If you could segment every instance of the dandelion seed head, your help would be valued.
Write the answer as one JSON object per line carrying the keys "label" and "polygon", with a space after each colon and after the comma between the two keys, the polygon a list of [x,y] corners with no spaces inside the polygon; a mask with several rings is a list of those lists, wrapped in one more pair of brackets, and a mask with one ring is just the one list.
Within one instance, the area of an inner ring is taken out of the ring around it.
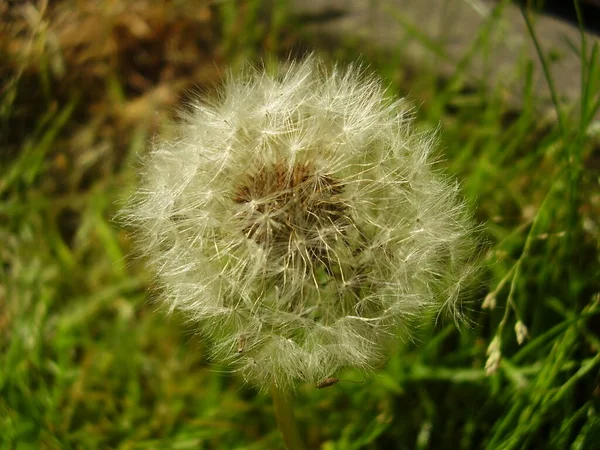
{"label": "dandelion seed head", "polygon": [[161,298],[171,310],[184,312],[211,341],[215,358],[230,364],[250,382],[264,389],[273,383],[286,390],[301,382],[318,383],[333,376],[344,366],[370,371],[384,360],[393,342],[410,332],[411,324],[427,311],[449,311],[458,318],[459,302],[475,271],[473,224],[458,194],[458,186],[433,169],[431,156],[436,144],[435,132],[417,132],[412,128],[412,110],[404,101],[387,98],[381,82],[356,67],[328,69],[314,57],[282,67],[274,75],[255,68],[227,77],[215,100],[199,99],[175,126],[176,138],[157,141],[143,162],[140,185],[121,213],[123,221],[135,229],[138,248],[146,256],[161,289]]}

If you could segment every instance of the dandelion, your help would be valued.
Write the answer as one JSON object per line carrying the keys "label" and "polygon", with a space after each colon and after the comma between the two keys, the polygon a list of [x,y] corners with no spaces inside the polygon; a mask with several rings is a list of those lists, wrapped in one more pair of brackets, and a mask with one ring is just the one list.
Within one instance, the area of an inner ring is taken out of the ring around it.
{"label": "dandelion", "polygon": [[174,139],[157,141],[144,160],[140,185],[121,215],[125,223],[135,227],[138,246],[156,274],[162,300],[172,309],[184,313],[212,343],[213,357],[234,367],[246,380],[263,389],[272,386],[285,393],[302,381],[320,386],[346,366],[368,371],[382,362],[397,339],[408,335],[413,324],[429,311],[460,315],[459,301],[472,276],[474,248],[473,224],[458,194],[458,186],[432,169],[432,153],[436,145],[436,133],[414,131],[411,110],[404,101],[387,98],[381,82],[355,67],[328,69],[313,56],[300,63],[291,63],[272,74],[253,68],[238,76],[229,75],[215,99],[195,101],[174,129]]}

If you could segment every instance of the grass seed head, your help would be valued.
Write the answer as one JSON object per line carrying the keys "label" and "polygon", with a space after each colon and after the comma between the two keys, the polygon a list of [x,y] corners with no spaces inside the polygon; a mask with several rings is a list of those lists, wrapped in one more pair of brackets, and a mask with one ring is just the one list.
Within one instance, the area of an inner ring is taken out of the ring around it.
{"label": "grass seed head", "polygon": [[368,370],[382,361],[398,336],[406,336],[413,322],[429,310],[454,312],[473,271],[473,225],[457,193],[457,185],[432,170],[430,155],[437,141],[432,133],[417,133],[412,127],[410,110],[403,101],[386,98],[381,82],[355,67],[328,70],[315,57],[282,67],[273,75],[255,68],[227,78],[215,101],[197,100],[176,127],[176,138],[158,141],[144,160],[140,186],[121,214],[126,223],[135,227],[139,249],[146,255],[162,288],[162,298],[171,309],[184,312],[211,339],[215,357],[233,364],[248,380],[265,389],[273,382],[285,390],[302,381],[316,384],[331,377],[344,366]]}

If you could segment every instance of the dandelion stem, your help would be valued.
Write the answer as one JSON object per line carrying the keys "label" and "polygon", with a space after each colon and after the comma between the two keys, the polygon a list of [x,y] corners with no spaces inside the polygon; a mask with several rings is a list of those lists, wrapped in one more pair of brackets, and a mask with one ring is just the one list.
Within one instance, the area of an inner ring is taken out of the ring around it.
{"label": "dandelion stem", "polygon": [[291,399],[274,384],[272,386],[272,393],[276,419],[280,430],[284,440],[285,445],[288,450],[303,450],[306,448],[300,436],[291,403]]}

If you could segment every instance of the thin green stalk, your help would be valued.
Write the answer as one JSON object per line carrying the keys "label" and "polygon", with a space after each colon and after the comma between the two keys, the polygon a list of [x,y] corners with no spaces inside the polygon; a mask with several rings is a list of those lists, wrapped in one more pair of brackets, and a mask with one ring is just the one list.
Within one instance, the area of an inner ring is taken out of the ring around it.
{"label": "thin green stalk", "polygon": [[545,78],[549,88],[552,100],[556,110],[559,128],[564,139],[567,137],[567,131],[563,114],[558,98],[558,96],[554,81],[551,75],[549,65],[546,59],[536,34],[528,11],[523,7],[521,11],[523,17],[541,63]]}
{"label": "thin green stalk", "polygon": [[272,386],[272,393],[276,419],[284,441],[285,445],[288,450],[304,450],[306,448],[300,436],[292,407],[291,400],[286,394],[279,390],[279,389],[274,383]]}

